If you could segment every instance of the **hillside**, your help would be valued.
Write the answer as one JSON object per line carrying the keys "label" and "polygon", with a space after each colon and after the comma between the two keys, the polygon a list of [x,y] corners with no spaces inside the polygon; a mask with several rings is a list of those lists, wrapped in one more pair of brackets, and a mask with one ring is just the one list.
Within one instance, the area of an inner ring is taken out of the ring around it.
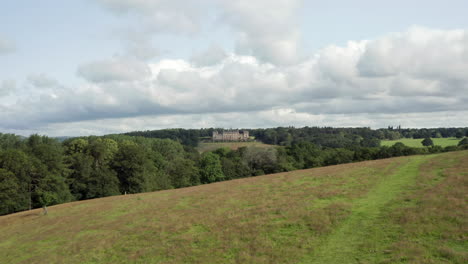
{"label": "hillside", "polygon": [[49,215],[42,215],[40,209],[0,217],[0,263],[466,263],[468,259],[467,233],[468,223],[467,195],[468,191],[468,150],[434,155],[404,157],[348,164],[282,173],[180,189],[113,197],[70,203],[49,207]]}
{"label": "hillside", "polygon": [[[410,147],[423,147],[421,143],[423,139],[403,138],[402,139],[394,140],[382,140],[381,143],[382,146],[391,146],[398,142],[400,142]],[[461,140],[454,137],[450,138],[431,138],[434,144],[434,145],[443,147],[452,146],[456,146]]]}
{"label": "hillside", "polygon": [[197,150],[201,153],[217,150],[217,149],[222,148],[228,148],[232,150],[236,150],[242,147],[248,147],[269,148],[273,148],[276,146],[274,145],[270,145],[259,142],[202,142],[198,144]]}

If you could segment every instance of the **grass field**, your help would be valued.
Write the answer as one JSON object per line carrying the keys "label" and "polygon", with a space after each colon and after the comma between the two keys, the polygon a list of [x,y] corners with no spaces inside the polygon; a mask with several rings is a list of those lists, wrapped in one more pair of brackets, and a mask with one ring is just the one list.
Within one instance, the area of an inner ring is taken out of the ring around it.
{"label": "grass field", "polygon": [[[396,140],[382,140],[381,143],[382,146],[391,146],[398,142],[400,142],[410,147],[423,147],[421,143],[423,139],[403,138],[402,139]],[[451,138],[431,138],[434,144],[442,147],[451,146],[456,146],[459,142],[462,139],[458,139],[453,137]]]}
{"label": "grass field", "polygon": [[348,164],[262,176],[168,191],[112,197],[71,203],[50,207],[48,215],[42,215],[39,209],[0,217],[0,263],[383,263],[468,263],[468,150],[434,155],[404,157]]}
{"label": "grass field", "polygon": [[274,145],[270,145],[259,142],[219,142],[213,143],[215,142],[204,143],[200,142],[197,148],[197,150],[201,153],[203,153],[209,151],[213,151],[220,148],[224,148],[225,147],[230,149],[235,150],[241,147],[255,147],[268,148],[275,147]]}

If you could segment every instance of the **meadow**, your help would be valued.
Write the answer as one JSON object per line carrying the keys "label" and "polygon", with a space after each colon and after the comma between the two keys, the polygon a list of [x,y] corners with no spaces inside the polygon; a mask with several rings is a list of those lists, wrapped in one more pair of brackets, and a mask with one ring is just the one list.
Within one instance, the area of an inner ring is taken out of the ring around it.
{"label": "meadow", "polygon": [[[381,146],[391,146],[398,142],[400,142],[410,147],[423,147],[422,143],[420,142],[424,139],[403,138],[402,139],[394,140],[382,140],[381,142]],[[454,137],[450,137],[452,138],[431,138],[434,144],[435,145],[443,147],[452,146],[456,146],[459,142],[462,139],[458,139]]]}
{"label": "meadow", "polygon": [[228,148],[232,150],[236,150],[242,147],[250,147],[269,148],[273,148],[276,146],[272,145],[266,144],[259,142],[255,142],[251,141],[253,142],[200,142],[197,148],[197,150],[201,153],[207,152],[216,150],[220,148]]}
{"label": "meadow", "polygon": [[165,191],[119,196],[76,202],[49,207],[48,215],[43,215],[41,208],[0,217],[0,263],[466,263],[468,259],[467,233],[468,221],[467,191],[468,181],[468,150],[431,155],[402,157],[287,172]]}

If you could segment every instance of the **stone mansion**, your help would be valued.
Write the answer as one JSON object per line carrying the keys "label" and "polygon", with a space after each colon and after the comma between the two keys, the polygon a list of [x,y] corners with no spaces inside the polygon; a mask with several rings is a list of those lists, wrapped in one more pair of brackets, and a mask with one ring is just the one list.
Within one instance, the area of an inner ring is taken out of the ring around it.
{"label": "stone mansion", "polygon": [[224,130],[221,132],[217,131],[213,131],[213,135],[212,136],[213,142],[218,141],[248,141],[249,139],[249,132],[245,130]]}

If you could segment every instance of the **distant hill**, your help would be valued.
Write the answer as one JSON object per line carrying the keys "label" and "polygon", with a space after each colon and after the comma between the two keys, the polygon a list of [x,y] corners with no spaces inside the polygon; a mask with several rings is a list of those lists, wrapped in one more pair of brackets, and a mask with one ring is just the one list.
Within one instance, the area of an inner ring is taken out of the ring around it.
{"label": "distant hill", "polygon": [[49,207],[47,215],[41,215],[42,208],[0,217],[0,263],[384,263],[467,263],[468,257],[467,239],[468,215],[468,150],[432,155],[403,157],[355,163],[275,174],[166,191],[111,197],[65,204]]}
{"label": "distant hill", "polygon": [[59,137],[54,137],[54,139],[56,139],[60,142],[62,142],[68,139],[72,138],[74,137],[66,136],[63,136]]}

